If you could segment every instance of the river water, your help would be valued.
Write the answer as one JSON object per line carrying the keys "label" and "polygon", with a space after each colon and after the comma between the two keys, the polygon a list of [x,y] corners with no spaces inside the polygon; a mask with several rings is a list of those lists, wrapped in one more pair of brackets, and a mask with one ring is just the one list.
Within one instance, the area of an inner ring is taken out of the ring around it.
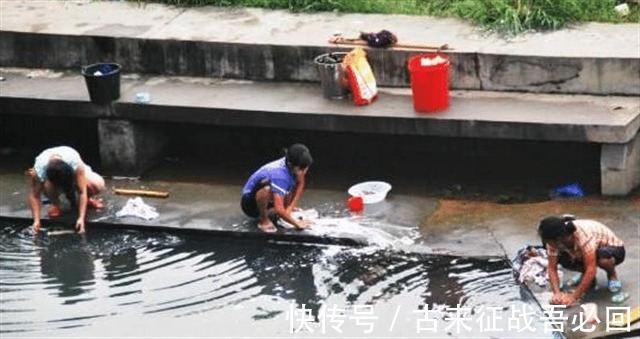
{"label": "river water", "polygon": [[500,258],[474,258],[408,253],[388,247],[371,246],[363,248],[280,243],[151,232],[93,229],[83,236],[68,232],[32,235],[26,225],[5,225],[0,230],[0,334],[4,337],[66,336],[87,337],[165,337],[188,336],[229,338],[234,337],[300,338],[313,337],[380,337],[389,338],[412,337],[489,337],[505,338],[524,337],[553,338],[542,319],[543,313],[529,293],[514,282],[508,261]]}

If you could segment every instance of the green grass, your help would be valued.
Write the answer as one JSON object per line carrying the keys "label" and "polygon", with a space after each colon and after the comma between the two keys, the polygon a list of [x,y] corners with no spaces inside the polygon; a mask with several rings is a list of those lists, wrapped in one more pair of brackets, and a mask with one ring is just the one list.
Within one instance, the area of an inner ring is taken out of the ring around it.
{"label": "green grass", "polygon": [[638,22],[638,5],[631,6],[635,12],[625,18],[615,12],[614,7],[618,2],[617,0],[488,0],[481,1],[471,0],[461,0],[456,2],[445,12],[458,17],[469,20],[486,28],[500,32],[512,35],[532,30],[556,30],[564,27],[571,23],[596,21],[603,22]]}
{"label": "green grass", "polygon": [[283,9],[295,12],[377,13],[392,14],[429,15],[444,17],[455,17],[470,21],[489,30],[508,35],[515,35],[526,31],[555,30],[563,28],[572,23],[585,22],[640,23],[640,5],[629,0],[630,14],[624,17],[615,12],[614,7],[624,0],[143,0],[147,2],[155,2],[187,7],[211,5],[225,7],[252,7],[272,9]]}

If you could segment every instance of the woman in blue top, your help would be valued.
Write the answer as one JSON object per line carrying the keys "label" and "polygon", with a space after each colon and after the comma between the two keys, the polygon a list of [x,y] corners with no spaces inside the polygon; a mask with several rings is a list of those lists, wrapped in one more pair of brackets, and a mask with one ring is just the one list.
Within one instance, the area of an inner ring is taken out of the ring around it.
{"label": "woman in blue top", "polygon": [[71,204],[78,207],[78,217],[75,228],[82,234],[85,230],[85,218],[87,205],[96,208],[103,208],[102,202],[91,197],[106,190],[104,179],[83,162],[77,151],[67,146],[60,146],[47,149],[38,155],[35,160],[34,167],[28,170],[31,186],[29,201],[34,220],[32,228],[35,233],[39,232],[41,225],[40,211],[41,207],[41,195],[43,190],[52,202],[48,212],[49,217],[56,217],[60,215],[60,194],[64,193]]}
{"label": "woman in blue top", "polygon": [[313,160],[307,147],[302,144],[293,144],[286,151],[285,157],[278,159],[263,166],[251,175],[243,189],[241,201],[241,208],[248,217],[259,218],[259,228],[265,232],[272,233],[278,231],[268,216],[269,208],[273,207],[275,213],[282,219],[300,229],[306,229],[309,225],[307,220],[294,219],[291,215],[302,195],[305,184],[305,176]]}

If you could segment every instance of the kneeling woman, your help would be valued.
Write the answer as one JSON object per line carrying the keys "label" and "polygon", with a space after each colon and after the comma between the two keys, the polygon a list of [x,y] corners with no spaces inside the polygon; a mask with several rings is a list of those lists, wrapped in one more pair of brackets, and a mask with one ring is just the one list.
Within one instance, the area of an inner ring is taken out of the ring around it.
{"label": "kneeling woman", "polygon": [[31,187],[29,202],[34,220],[32,228],[35,233],[39,232],[41,225],[41,195],[43,190],[52,203],[47,213],[51,217],[56,217],[60,215],[60,194],[64,193],[72,206],[78,206],[78,218],[76,222],[76,230],[81,233],[85,231],[85,220],[87,205],[96,208],[102,208],[103,204],[98,200],[92,197],[106,190],[104,179],[83,162],[77,151],[67,146],[60,146],[45,150],[36,157],[34,165],[28,172],[30,179]]}
{"label": "kneeling woman", "polygon": [[[625,251],[624,244],[608,227],[601,223],[593,220],[577,219],[570,217],[556,217],[552,216],[543,219],[539,224],[538,233],[546,247],[549,257],[548,273],[553,295],[551,303],[556,304],[571,305],[587,291],[594,282],[595,284],[597,266],[606,271],[608,279],[608,287],[614,293],[619,291],[622,287],[617,275],[616,266],[622,263],[625,258]],[[573,293],[564,293],[560,291],[557,267],[558,263],[567,269],[582,272],[581,280]]]}

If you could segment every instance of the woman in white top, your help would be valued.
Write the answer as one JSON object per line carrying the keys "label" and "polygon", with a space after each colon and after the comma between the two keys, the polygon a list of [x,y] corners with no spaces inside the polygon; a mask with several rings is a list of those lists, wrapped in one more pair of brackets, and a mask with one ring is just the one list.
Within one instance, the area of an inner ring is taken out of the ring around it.
{"label": "woman in white top", "polygon": [[41,207],[41,195],[43,190],[52,203],[48,211],[49,217],[56,217],[60,215],[60,194],[64,193],[73,206],[77,205],[78,211],[78,217],[75,228],[82,234],[85,230],[85,219],[87,205],[96,208],[103,208],[101,201],[92,197],[106,190],[104,179],[83,162],[77,151],[67,146],[60,146],[45,150],[36,157],[34,165],[28,172],[31,184],[31,189],[29,197],[29,202],[34,220],[32,228],[35,233],[39,232],[41,225],[40,211]]}

